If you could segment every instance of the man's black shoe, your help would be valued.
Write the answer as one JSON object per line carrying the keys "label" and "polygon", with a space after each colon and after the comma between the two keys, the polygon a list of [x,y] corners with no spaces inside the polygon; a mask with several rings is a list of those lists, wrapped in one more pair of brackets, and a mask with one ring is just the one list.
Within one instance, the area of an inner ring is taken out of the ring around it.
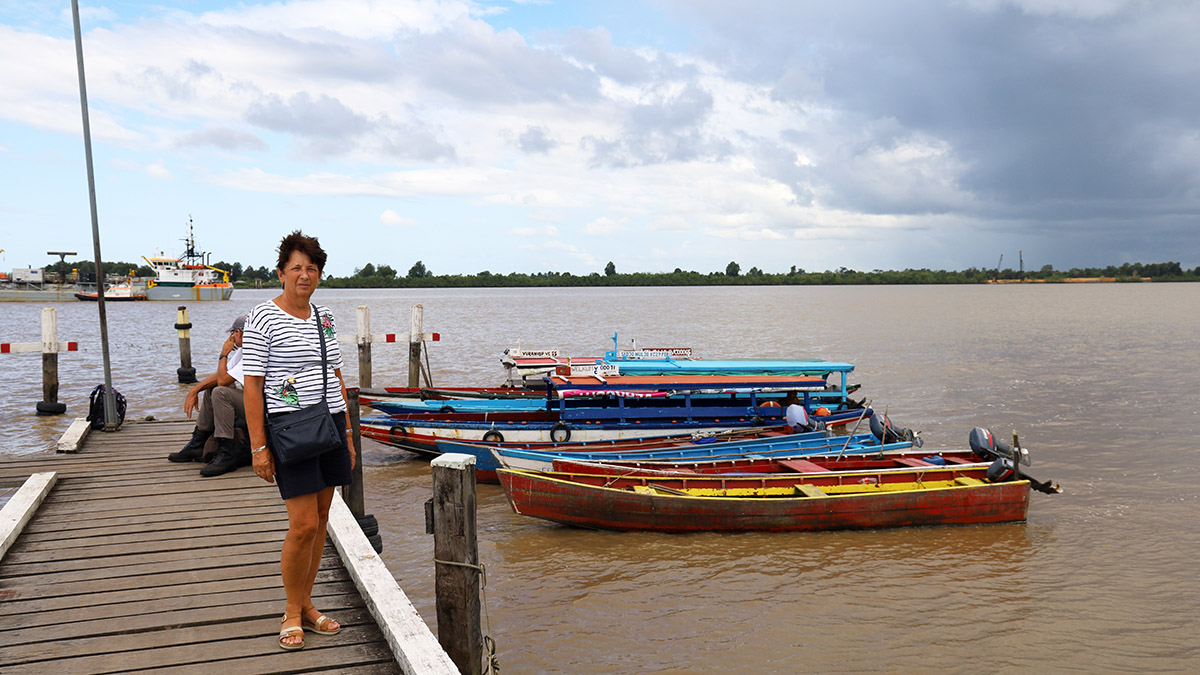
{"label": "man's black shoe", "polygon": [[204,477],[218,476],[234,470],[240,465],[234,446],[233,439],[217,437],[217,450],[213,457],[200,471],[200,475]]}
{"label": "man's black shoe", "polygon": [[199,461],[202,459],[204,447],[208,439],[212,434],[213,430],[203,430],[195,428],[192,436],[188,443],[179,451],[168,455],[168,460],[172,462],[182,462]]}

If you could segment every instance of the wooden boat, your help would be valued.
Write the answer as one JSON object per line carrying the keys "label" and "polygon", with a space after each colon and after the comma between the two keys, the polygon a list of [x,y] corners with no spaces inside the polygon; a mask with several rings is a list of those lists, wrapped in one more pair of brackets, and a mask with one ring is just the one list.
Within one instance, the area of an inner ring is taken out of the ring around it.
{"label": "wooden boat", "polygon": [[[424,454],[437,454],[436,446],[421,440],[429,438],[475,442],[481,441],[560,442],[636,438],[725,431],[732,428],[748,428],[782,424],[782,407],[757,406],[755,396],[764,391],[808,391],[822,388],[822,378],[713,376],[686,378],[635,377],[614,379],[604,382],[595,378],[548,378],[547,403],[558,405],[556,409],[530,411],[397,413],[387,420],[369,418],[370,423],[389,427],[386,434],[397,444]],[[828,424],[846,423],[870,416],[870,410],[855,410],[824,417]],[[694,398],[698,395],[727,395],[705,404]],[[587,400],[585,405],[566,404],[578,398]]]}
{"label": "wooden boat", "polygon": [[[817,432],[816,436],[770,445],[746,445],[732,442],[688,447],[655,448],[638,451],[623,451],[563,452],[552,450],[537,451],[501,448],[490,450],[500,466],[522,470],[551,471],[555,460],[566,459],[607,463],[639,461],[708,461],[753,458],[793,458],[811,455],[870,454],[911,449],[911,443],[904,441],[880,445],[875,438],[867,434],[844,437],[826,437]],[[459,444],[444,443],[440,446],[446,452],[461,452],[474,455]]]}
{"label": "wooden boat", "polygon": [[558,350],[538,350],[506,349],[500,360],[509,374],[507,381],[515,386],[527,386],[551,375],[570,376],[695,376],[819,376],[825,379],[837,375],[841,384],[828,385],[826,391],[813,393],[814,409],[821,405],[837,409],[852,407],[847,395],[859,387],[847,383],[848,376],[854,369],[853,364],[809,359],[715,359],[695,358],[691,348],[643,348],[619,349],[618,334],[612,336],[613,348],[605,352],[603,357],[572,358]]}
{"label": "wooden boat", "polygon": [[729,420],[682,421],[668,426],[637,423],[601,423],[567,424],[538,413],[500,413],[492,414],[452,413],[444,416],[414,415],[391,417],[367,417],[362,420],[363,434],[373,439],[420,454],[431,456],[438,455],[437,442],[447,440],[481,443],[495,442],[532,443],[550,446],[568,439],[574,442],[597,443],[646,441],[653,438],[677,440],[691,435],[722,434],[737,428],[752,430],[765,427],[754,427],[751,420],[745,418]]}
{"label": "wooden boat", "polygon": [[767,477],[624,478],[586,474],[560,474],[501,469],[496,473],[515,513],[580,527],[629,531],[682,532],[807,531],[931,525],[996,523],[1026,520],[1031,484],[1026,480],[989,483],[983,467],[961,468],[948,467],[886,472],[835,472]]}
{"label": "wooden boat", "polygon": [[[867,451],[879,452],[880,446],[868,435],[864,434],[857,437],[829,438],[821,431],[772,438],[702,444],[641,445],[636,447],[609,448],[592,446],[582,449],[567,449],[551,447],[540,450],[519,449],[510,445],[503,447],[485,444],[474,444],[451,441],[438,441],[437,448],[441,454],[452,453],[466,454],[476,457],[476,479],[487,483],[495,481],[494,471],[501,466],[531,470],[552,470],[555,458],[601,461],[633,461],[656,457],[676,459],[691,458],[742,458],[753,454],[757,456],[798,456],[844,449],[851,454]],[[908,444],[893,444],[892,449],[908,447]],[[865,451],[864,446],[872,446]]]}
{"label": "wooden boat", "polygon": [[[551,441],[541,442],[491,442],[479,441],[474,444],[492,447],[505,447],[536,450],[554,449],[569,450],[602,450],[643,449],[720,442],[732,440],[749,440],[757,438],[777,438],[792,435],[791,430],[784,426],[752,427],[694,433],[674,434],[666,436],[651,436],[603,439],[592,441],[576,441],[561,443]],[[439,438],[435,436],[425,436],[416,438],[406,435],[403,427],[398,427],[393,419],[367,417],[362,419],[362,433],[376,441],[391,446],[431,455],[440,454],[436,447]],[[415,449],[408,447],[413,444],[420,446]]]}
{"label": "wooden boat", "polygon": [[919,451],[898,451],[865,455],[857,454],[815,455],[800,457],[773,457],[751,456],[733,459],[705,460],[671,460],[609,461],[581,460],[565,457],[552,461],[553,472],[588,473],[603,475],[644,476],[757,474],[788,474],[833,471],[875,470],[973,464],[983,460],[973,452],[964,450],[934,453]]}

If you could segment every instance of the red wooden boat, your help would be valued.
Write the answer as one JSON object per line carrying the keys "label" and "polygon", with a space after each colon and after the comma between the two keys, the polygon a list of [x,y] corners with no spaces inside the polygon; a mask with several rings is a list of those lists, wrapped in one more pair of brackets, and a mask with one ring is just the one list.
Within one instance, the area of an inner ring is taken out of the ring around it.
{"label": "red wooden boat", "polygon": [[892,452],[869,456],[854,454],[840,455],[808,455],[796,458],[776,457],[745,458],[701,461],[672,461],[655,460],[610,462],[577,460],[567,458],[553,460],[553,467],[555,472],[629,476],[647,476],[750,474],[785,474],[916,468],[940,466],[959,466],[981,462],[980,458],[969,450],[937,453],[916,451]]}
{"label": "red wooden boat", "polygon": [[762,477],[620,477],[583,474],[527,472],[503,469],[496,472],[515,513],[581,527],[629,531],[686,532],[807,531],[954,524],[972,524],[1024,521],[1028,508],[1030,484],[1027,480],[987,482],[987,467],[938,467],[906,471],[838,472]]}

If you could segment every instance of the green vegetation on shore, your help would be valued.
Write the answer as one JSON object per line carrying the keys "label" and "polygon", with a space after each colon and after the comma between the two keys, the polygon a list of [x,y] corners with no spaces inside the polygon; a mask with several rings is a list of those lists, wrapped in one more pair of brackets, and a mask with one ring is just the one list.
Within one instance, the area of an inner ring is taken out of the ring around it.
{"label": "green vegetation on shore", "polygon": [[[974,268],[958,271],[920,269],[859,271],[845,268],[820,272],[810,272],[793,266],[787,273],[768,273],[754,266],[744,273],[737,262],[729,262],[724,271],[704,272],[679,270],[660,273],[619,273],[612,261],[602,271],[579,276],[566,272],[509,273],[501,274],[484,271],[471,275],[436,275],[419,260],[403,276],[389,265],[368,263],[346,277],[328,276],[321,283],[328,288],[404,288],[666,286],[837,285],[977,284],[995,281],[1054,283],[1089,280],[1124,282],[1159,281],[1200,281],[1200,267],[1185,271],[1178,262],[1150,263],[1125,263],[1119,266],[1056,270],[1049,264],[1038,270],[1022,272],[1009,268],[999,270]],[[274,269],[218,261],[211,266],[230,272],[230,279],[239,286],[276,286]],[[133,271],[136,276],[153,276],[149,267],[125,262],[104,262],[105,273],[123,275]],[[88,275],[95,266],[86,261],[64,264],[65,272],[74,268]],[[48,274],[57,272],[58,263],[46,267]]]}
{"label": "green vegetation on shore", "polygon": [[[736,262],[729,263],[724,272],[703,273],[678,269],[668,273],[619,273],[610,261],[603,273],[594,272],[588,275],[554,272],[496,274],[486,271],[471,275],[434,275],[419,261],[402,277],[391,266],[367,264],[348,277],[328,277],[321,282],[327,288],[394,288],[517,287],[630,286],[825,285],[970,284],[986,283],[997,278],[996,270],[975,268],[959,271],[912,269],[899,271],[877,270],[862,272],[845,268],[830,271],[810,272],[794,267],[786,273],[768,273],[754,267],[744,274]],[[1037,271],[999,270],[1000,281],[1016,282],[1022,280],[1050,283],[1086,279],[1125,281],[1200,281],[1200,267],[1184,271],[1178,262],[1148,264],[1132,263],[1102,268],[1076,268],[1059,272],[1048,265]]]}

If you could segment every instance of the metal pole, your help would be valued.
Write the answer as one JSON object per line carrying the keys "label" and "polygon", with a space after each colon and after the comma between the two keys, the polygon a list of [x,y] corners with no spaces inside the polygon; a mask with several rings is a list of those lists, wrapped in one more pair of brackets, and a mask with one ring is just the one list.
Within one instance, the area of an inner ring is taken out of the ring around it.
{"label": "metal pole", "polygon": [[77,60],[88,185],[92,233],[97,283],[97,303],[101,338],[102,356],[104,375],[104,431],[115,431],[118,427],[117,414],[114,394],[112,386],[104,288],[104,274],[102,265],[90,131],[85,79],[80,19],[78,0],[72,0],[73,25]]}

